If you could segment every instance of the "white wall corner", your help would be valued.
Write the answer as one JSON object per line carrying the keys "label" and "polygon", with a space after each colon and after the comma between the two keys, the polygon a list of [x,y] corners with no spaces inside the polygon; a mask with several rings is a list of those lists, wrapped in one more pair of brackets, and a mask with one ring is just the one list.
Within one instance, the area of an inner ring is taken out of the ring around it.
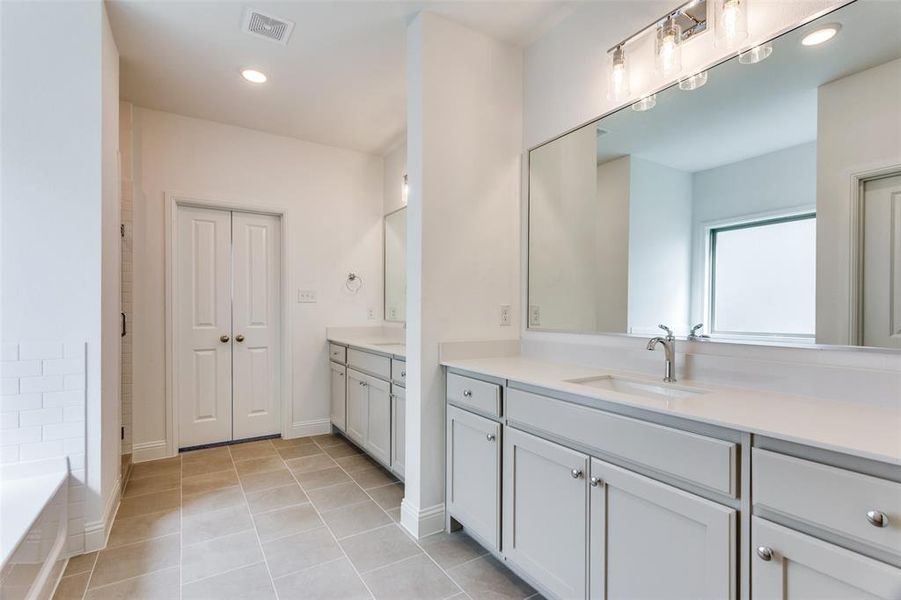
{"label": "white wall corner", "polygon": [[85,523],[84,542],[84,553],[100,550],[106,547],[110,531],[118,509],[121,495],[122,478],[118,476],[114,488],[104,509],[101,520]]}
{"label": "white wall corner", "polygon": [[421,539],[427,536],[444,531],[445,527],[445,504],[443,503],[423,509],[416,508],[406,497],[402,500],[401,507],[401,525],[405,530],[417,539]]}

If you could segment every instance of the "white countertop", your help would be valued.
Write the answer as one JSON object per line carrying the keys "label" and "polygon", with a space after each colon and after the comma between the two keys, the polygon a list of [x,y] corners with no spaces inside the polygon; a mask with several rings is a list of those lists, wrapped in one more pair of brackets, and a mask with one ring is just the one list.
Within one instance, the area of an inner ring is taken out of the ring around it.
{"label": "white countertop", "polygon": [[890,408],[763,391],[711,386],[681,379],[676,385],[706,390],[704,394],[682,398],[646,398],[566,381],[609,375],[621,376],[654,384],[662,383],[644,375],[558,364],[516,356],[495,358],[477,358],[441,361],[445,366],[473,373],[551,389],[729,428],[890,463],[901,466],[901,405]]}
{"label": "white countertop", "polygon": [[366,351],[390,356],[401,360],[405,360],[406,352],[405,344],[399,342],[395,339],[385,337],[371,336],[335,335],[328,336],[328,341],[334,343],[351,347]]}
{"label": "white countertop", "polygon": [[54,459],[57,469],[50,471],[44,471],[31,475],[7,476],[4,472],[0,484],[0,511],[3,521],[0,527],[0,567],[5,567],[15,551],[23,541],[47,504],[61,486],[66,484],[68,473],[68,467],[65,459]]}

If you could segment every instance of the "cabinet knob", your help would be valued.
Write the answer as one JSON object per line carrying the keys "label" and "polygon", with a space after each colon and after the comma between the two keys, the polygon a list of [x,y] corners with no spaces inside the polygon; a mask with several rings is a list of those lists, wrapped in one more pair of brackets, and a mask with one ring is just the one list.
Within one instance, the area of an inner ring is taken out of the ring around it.
{"label": "cabinet knob", "polygon": [[229,341],[230,337],[227,335],[221,335],[219,339],[221,343],[226,343]]}
{"label": "cabinet knob", "polygon": [[761,546],[756,549],[757,556],[764,561],[771,561],[773,557],[773,550],[769,547]]}
{"label": "cabinet knob", "polygon": [[403,370],[402,372],[401,370],[400,376],[401,378],[405,378],[406,374],[405,370]]}
{"label": "cabinet knob", "polygon": [[245,339],[245,337],[243,335],[239,334],[235,337],[235,341],[239,343],[243,342]]}
{"label": "cabinet knob", "polygon": [[589,480],[590,485],[593,487],[598,487],[601,483],[601,482],[600,478],[596,477],[591,477]]}
{"label": "cabinet knob", "polygon": [[491,433],[490,433],[486,435],[486,437],[487,441],[492,442],[496,440],[496,435]]}
{"label": "cabinet knob", "polygon": [[574,479],[578,479],[583,477],[583,471],[580,469],[572,469],[571,471],[571,475]]}
{"label": "cabinet knob", "polygon": [[472,391],[467,389],[462,392],[463,397],[468,398],[472,397]]}
{"label": "cabinet knob", "polygon": [[887,527],[890,522],[886,514],[880,511],[872,510],[867,512],[866,517],[868,522],[872,525],[878,527]]}

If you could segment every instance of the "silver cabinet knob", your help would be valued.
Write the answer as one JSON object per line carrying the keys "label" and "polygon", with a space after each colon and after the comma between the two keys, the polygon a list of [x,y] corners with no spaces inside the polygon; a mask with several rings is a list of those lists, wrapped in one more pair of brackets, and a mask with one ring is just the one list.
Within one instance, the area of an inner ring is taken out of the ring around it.
{"label": "silver cabinet knob", "polygon": [[578,479],[583,477],[583,471],[580,469],[572,469],[571,471],[571,475],[574,479]]}
{"label": "silver cabinet knob", "polygon": [[487,441],[492,442],[496,440],[496,435],[491,433],[490,433],[486,435],[486,437]]}
{"label": "silver cabinet knob", "polygon": [[403,371],[401,371],[400,376],[401,378],[405,378],[406,374],[405,370]]}
{"label": "silver cabinet knob", "polygon": [[468,398],[472,397],[472,391],[470,390],[464,390],[462,393],[463,397]]}
{"label": "silver cabinet knob", "polygon": [[239,343],[243,342],[245,339],[245,337],[243,335],[239,334],[235,337],[235,341]]}
{"label": "silver cabinet knob", "polygon": [[773,550],[769,547],[761,546],[756,549],[757,556],[764,561],[771,561],[773,557]]}
{"label": "silver cabinet knob", "polygon": [[226,343],[229,341],[230,337],[227,335],[221,335],[219,339],[221,343]]}
{"label": "silver cabinet knob", "polygon": [[601,482],[600,478],[596,477],[591,477],[589,480],[590,485],[593,487],[598,487],[601,483]]}
{"label": "silver cabinet knob", "polygon": [[872,525],[878,527],[887,527],[890,522],[886,514],[880,511],[872,510],[867,512],[866,517],[868,522]]}

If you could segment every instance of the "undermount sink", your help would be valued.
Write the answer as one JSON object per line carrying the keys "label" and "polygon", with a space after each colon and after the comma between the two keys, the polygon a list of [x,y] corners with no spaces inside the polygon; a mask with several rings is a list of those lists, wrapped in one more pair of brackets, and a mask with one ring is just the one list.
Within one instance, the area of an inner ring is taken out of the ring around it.
{"label": "undermount sink", "polygon": [[600,389],[604,389],[637,396],[660,399],[676,399],[693,397],[707,393],[706,391],[683,387],[676,385],[663,383],[659,384],[646,382],[615,376],[600,376],[596,377],[570,380],[568,382]]}

